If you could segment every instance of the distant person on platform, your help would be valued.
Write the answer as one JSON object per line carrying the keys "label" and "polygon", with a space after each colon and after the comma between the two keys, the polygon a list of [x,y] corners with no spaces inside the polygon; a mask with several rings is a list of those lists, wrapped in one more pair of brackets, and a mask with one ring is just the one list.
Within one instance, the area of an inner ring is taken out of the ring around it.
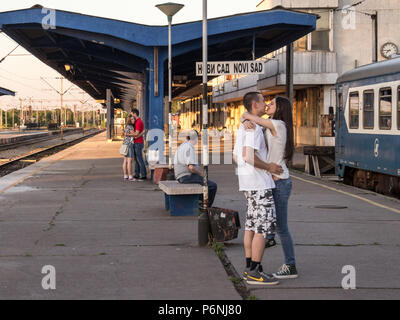
{"label": "distant person on platform", "polygon": [[134,149],[135,171],[135,178],[138,182],[143,181],[147,179],[147,172],[145,164],[143,157],[144,141],[143,135],[144,131],[144,124],[140,117],[140,113],[138,109],[133,109],[131,113],[135,120],[135,130]]}
{"label": "distant person on platform", "polygon": [[[178,148],[175,154],[174,161],[174,167],[175,177],[178,182],[182,184],[195,184],[204,185],[204,181],[203,174],[197,164],[197,158],[194,146],[198,144],[198,132],[194,130],[191,130],[187,137],[185,142]],[[208,207],[212,207],[217,191],[217,184],[209,179],[208,181]],[[202,195],[201,196],[201,200],[203,200]]]}

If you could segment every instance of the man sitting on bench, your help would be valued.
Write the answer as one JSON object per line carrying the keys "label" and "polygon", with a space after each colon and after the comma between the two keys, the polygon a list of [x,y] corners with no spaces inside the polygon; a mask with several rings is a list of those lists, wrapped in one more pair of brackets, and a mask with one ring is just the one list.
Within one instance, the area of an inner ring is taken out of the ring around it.
{"label": "man sitting on bench", "polygon": [[[204,186],[204,181],[203,174],[197,165],[197,158],[196,153],[194,147],[198,142],[198,134],[196,130],[191,130],[185,141],[177,150],[174,159],[174,165],[175,177],[178,182],[182,184],[199,184]],[[217,191],[217,184],[209,179],[208,181],[208,207],[212,207]],[[201,201],[203,199],[202,194],[201,196]]]}

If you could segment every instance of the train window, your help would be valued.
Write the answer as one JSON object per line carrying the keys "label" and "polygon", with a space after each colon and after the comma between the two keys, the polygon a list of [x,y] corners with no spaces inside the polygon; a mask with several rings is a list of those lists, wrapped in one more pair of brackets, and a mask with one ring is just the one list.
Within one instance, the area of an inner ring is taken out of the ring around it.
{"label": "train window", "polygon": [[354,92],[350,93],[350,106],[349,111],[350,109],[350,129],[358,129],[359,127],[359,93],[357,92]]}
{"label": "train window", "polygon": [[372,90],[370,91],[364,91],[364,104],[363,108],[364,112],[364,118],[363,125],[364,129],[374,129],[374,91]]}
{"label": "train window", "polygon": [[398,87],[397,102],[397,129],[400,130],[400,86]]}
{"label": "train window", "polygon": [[391,130],[392,126],[392,89],[390,88],[384,88],[380,90],[380,95],[379,116],[379,128],[382,130]]}

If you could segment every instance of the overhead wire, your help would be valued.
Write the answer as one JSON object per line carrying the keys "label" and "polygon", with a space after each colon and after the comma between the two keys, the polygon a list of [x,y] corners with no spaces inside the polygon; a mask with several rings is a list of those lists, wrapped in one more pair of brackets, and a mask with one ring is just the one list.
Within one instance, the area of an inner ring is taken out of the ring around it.
{"label": "overhead wire", "polygon": [[34,90],[42,92],[40,91],[43,91],[39,89],[28,85],[24,83],[17,81],[18,80],[8,78],[2,75],[0,75],[0,77],[12,82],[14,82],[20,85],[22,85],[26,87]]}
{"label": "overhead wire", "polygon": [[[357,6],[365,2],[360,2],[347,7],[340,8],[326,9],[318,11],[313,11],[310,13],[314,13],[316,14],[321,13],[325,13],[333,11],[334,12],[339,12],[350,11],[361,14],[369,16],[373,16],[376,14],[366,12],[364,11],[354,9],[355,6]],[[400,11],[400,9],[398,8],[384,9],[386,8],[380,8],[376,10],[379,11]]]}
{"label": "overhead wire", "polygon": [[34,81],[38,81],[39,79],[24,77],[26,76],[22,76],[18,74],[7,70],[3,68],[0,68],[0,70],[5,72],[9,74],[25,80]]}
{"label": "overhead wire", "polygon": [[18,44],[14,49],[1,59],[0,58],[0,63],[1,63],[15,51],[20,45]]}
{"label": "overhead wire", "polygon": [[[367,0],[361,0],[363,1],[359,1],[351,5],[345,7],[339,8],[329,9],[318,11],[314,11],[310,13],[314,13],[316,14],[321,13],[325,13],[333,11],[334,12],[338,12],[351,11],[362,14],[370,16],[374,16],[374,14],[369,13],[361,11],[355,10],[354,8],[364,3]],[[397,10],[399,10],[398,8]]]}

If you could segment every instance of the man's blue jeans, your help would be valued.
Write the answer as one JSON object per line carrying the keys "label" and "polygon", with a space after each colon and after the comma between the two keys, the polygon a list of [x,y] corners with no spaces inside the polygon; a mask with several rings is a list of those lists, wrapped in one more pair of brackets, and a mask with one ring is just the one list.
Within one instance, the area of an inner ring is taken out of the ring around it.
{"label": "man's blue jeans", "polygon": [[296,265],[293,241],[288,226],[288,203],[292,190],[292,182],[290,178],[288,179],[275,181],[276,189],[273,189],[273,194],[275,203],[277,220],[277,232],[281,240],[282,245],[285,257],[285,264],[290,265]]}
{"label": "man's blue jeans", "polygon": [[143,157],[143,153],[142,153],[144,146],[144,144],[136,143],[134,145],[134,150],[135,170],[135,177],[138,178],[146,178],[146,174],[147,175],[145,163]]}
{"label": "man's blue jeans", "polygon": [[[178,180],[179,183],[184,184],[199,184],[203,186],[204,184],[204,179],[202,176],[195,174],[191,174],[191,175],[183,177]],[[214,181],[208,180],[208,207],[211,208],[214,202],[215,197],[217,192],[217,185]],[[203,195],[201,195],[201,200],[203,199]]]}

